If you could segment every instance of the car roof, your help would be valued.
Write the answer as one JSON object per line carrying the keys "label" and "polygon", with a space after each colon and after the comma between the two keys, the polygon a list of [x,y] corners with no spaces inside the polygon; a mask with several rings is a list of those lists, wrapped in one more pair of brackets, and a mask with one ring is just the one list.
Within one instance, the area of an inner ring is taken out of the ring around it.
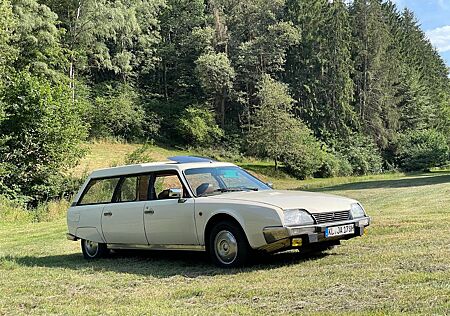
{"label": "car roof", "polygon": [[220,162],[215,161],[208,158],[188,156],[179,156],[175,157],[170,157],[175,159],[161,162],[154,162],[120,166],[95,170],[91,173],[90,178],[102,178],[144,173],[151,172],[169,170],[177,170],[182,171],[187,169],[196,168],[231,166],[236,166],[232,163]]}

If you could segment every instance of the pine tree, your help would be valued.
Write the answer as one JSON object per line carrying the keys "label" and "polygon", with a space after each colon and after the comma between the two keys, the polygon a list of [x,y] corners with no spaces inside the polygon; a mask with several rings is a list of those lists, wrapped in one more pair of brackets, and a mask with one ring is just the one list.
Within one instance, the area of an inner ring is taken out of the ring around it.
{"label": "pine tree", "polygon": [[392,44],[392,38],[382,10],[381,0],[355,0],[350,8],[354,43],[352,49],[355,71],[353,79],[355,84],[355,108],[361,122],[362,131],[374,139],[380,148],[387,148],[391,140],[395,137],[395,133],[398,128],[398,116],[396,106],[396,100],[398,80],[397,66],[394,51],[388,49]]}

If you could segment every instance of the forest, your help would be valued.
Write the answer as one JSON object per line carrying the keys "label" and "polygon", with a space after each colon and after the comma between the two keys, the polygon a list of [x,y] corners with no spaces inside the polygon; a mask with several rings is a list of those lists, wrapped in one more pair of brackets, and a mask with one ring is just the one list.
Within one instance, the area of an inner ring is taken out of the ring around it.
{"label": "forest", "polygon": [[425,35],[413,13],[407,9],[400,11],[393,2],[376,0],[22,0],[0,0],[0,195],[34,203],[72,192],[78,182],[67,174],[84,154],[82,144],[93,139],[110,138],[142,143],[154,142],[163,146],[199,148],[211,156],[217,151],[231,160],[243,155],[266,159],[296,178],[347,176],[402,170],[407,171],[426,170],[448,164],[450,137],[450,88],[449,69]]}

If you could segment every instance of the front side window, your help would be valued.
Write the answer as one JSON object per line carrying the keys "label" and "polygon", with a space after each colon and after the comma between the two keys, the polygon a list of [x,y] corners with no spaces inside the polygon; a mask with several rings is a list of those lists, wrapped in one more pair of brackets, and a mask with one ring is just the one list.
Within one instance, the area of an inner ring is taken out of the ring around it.
{"label": "front side window", "polygon": [[191,188],[196,195],[197,196],[203,196],[211,194],[216,194],[235,191],[247,191],[270,190],[271,188],[264,183],[247,172],[243,169],[236,166],[228,166],[226,167],[193,168],[185,170],[185,176],[188,183]]}
{"label": "front side window", "polygon": [[178,189],[182,191],[182,196],[185,197],[187,193],[182,184],[177,173],[174,170],[169,172],[156,174],[154,178],[153,197],[154,200],[159,200],[170,199],[169,193],[170,189]]}
{"label": "front side window", "polygon": [[78,204],[80,205],[95,204],[108,203],[112,201],[113,195],[116,187],[120,179],[121,178],[111,178],[107,179],[97,179],[91,180],[86,189],[81,199]]}

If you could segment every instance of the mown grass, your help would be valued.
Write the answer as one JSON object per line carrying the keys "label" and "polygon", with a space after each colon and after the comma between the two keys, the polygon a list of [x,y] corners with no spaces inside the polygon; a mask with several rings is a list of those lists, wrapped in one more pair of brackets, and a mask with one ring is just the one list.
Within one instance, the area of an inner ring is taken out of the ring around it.
{"label": "mown grass", "polygon": [[86,314],[121,315],[163,314],[167,315],[184,314],[208,315],[227,314],[350,314],[389,315],[402,314],[444,315],[450,312],[450,172],[443,172],[409,175],[398,174],[300,181],[282,177],[268,178],[278,187],[289,189],[305,188],[352,197],[361,201],[374,220],[366,236],[344,242],[341,246],[320,255],[308,256],[291,251],[259,259],[254,264],[242,269],[222,270],[211,265],[205,255],[197,253],[173,252],[135,252],[113,255],[109,258],[94,262],[85,262],[80,253],[79,244],[65,240],[65,219],[48,222],[19,224],[15,223],[0,223],[0,314],[10,315],[49,314],[74,315]]}

